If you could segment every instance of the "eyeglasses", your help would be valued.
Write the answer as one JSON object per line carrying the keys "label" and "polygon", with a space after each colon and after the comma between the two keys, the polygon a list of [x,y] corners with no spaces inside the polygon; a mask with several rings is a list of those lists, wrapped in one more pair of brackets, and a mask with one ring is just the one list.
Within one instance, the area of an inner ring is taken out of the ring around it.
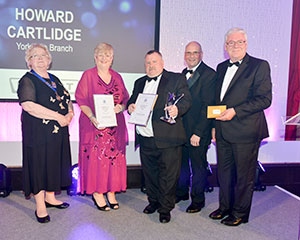
{"label": "eyeglasses", "polygon": [[36,55],[32,55],[30,58],[38,59],[39,58],[45,58],[49,56],[46,54],[34,54]]}
{"label": "eyeglasses", "polygon": [[244,45],[246,41],[244,40],[239,40],[237,41],[232,41],[226,42],[227,46],[232,47],[236,45],[236,46],[240,46]]}
{"label": "eyeglasses", "polygon": [[114,55],[110,54],[105,54],[107,53],[101,54],[101,53],[97,55],[99,58],[110,58]]}
{"label": "eyeglasses", "polygon": [[185,52],[186,55],[190,56],[194,55],[198,55],[201,53],[197,51],[193,51],[195,52]]}

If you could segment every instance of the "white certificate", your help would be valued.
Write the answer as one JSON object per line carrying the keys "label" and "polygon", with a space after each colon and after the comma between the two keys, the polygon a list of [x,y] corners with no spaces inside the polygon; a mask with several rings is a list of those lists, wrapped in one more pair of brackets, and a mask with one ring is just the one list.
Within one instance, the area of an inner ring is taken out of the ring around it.
{"label": "white certificate", "polygon": [[147,125],[148,121],[158,96],[157,94],[146,94],[140,93],[137,98],[136,103],[135,101],[136,108],[131,114],[128,122],[131,123],[138,125],[145,126]]}
{"label": "white certificate", "polygon": [[95,94],[93,95],[94,99],[95,111],[96,118],[99,123],[98,128],[106,127],[110,127],[117,126],[116,115],[114,111],[114,102],[113,95],[99,94]]}

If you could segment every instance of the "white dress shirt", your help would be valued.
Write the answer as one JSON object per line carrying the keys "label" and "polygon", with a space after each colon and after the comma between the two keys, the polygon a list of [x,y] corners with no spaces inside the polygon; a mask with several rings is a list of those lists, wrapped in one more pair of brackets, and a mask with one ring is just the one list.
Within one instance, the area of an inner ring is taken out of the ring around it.
{"label": "white dress shirt", "polygon": [[[147,126],[138,126],[137,124],[136,129],[137,133],[145,137],[152,137],[154,136],[152,124],[152,112],[151,112]],[[161,77],[161,75],[159,75],[156,81],[152,80],[149,82],[150,81],[146,81],[143,91],[143,93],[154,94],[156,94]]]}
{"label": "white dress shirt", "polygon": [[[187,70],[192,70],[194,74],[195,71],[201,63],[203,61],[201,61],[194,67],[190,69],[188,67]],[[193,75],[189,72],[187,72],[186,74],[186,78],[187,80]]]}
{"label": "white dress shirt", "polygon": [[[222,101],[225,94],[227,90],[229,85],[235,74],[238,69],[238,66],[234,65],[230,66],[232,67],[228,67],[223,81],[220,95],[220,100]],[[241,60],[240,63],[241,65]]]}

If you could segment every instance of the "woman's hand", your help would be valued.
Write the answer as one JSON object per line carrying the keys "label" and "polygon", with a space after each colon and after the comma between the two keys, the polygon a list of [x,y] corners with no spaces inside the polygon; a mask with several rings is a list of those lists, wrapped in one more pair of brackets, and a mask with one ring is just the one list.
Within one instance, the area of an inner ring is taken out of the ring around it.
{"label": "woman's hand", "polygon": [[116,104],[114,107],[114,111],[116,114],[119,113],[123,112],[124,108],[123,105],[119,104]]}
{"label": "woman's hand", "polygon": [[100,130],[104,130],[106,128],[104,127],[99,127],[99,123],[94,115],[93,115],[89,118],[91,122],[96,128]]}
{"label": "woman's hand", "polygon": [[73,117],[71,113],[66,114],[68,115],[63,115],[57,112],[47,108],[41,105],[30,101],[26,101],[26,102],[21,103],[21,105],[24,111],[28,112],[31,115],[38,118],[43,119],[55,120],[59,123],[61,127],[64,127],[69,125]]}
{"label": "woman's hand", "polygon": [[57,119],[56,119],[58,123],[59,123],[61,127],[64,127],[69,125],[70,121],[69,117],[67,115],[69,114],[65,115],[59,114],[58,115]]}
{"label": "woman's hand", "polygon": [[73,111],[69,111],[69,113],[64,116],[67,117],[67,118],[69,122],[69,124],[70,124],[74,116],[74,115]]}

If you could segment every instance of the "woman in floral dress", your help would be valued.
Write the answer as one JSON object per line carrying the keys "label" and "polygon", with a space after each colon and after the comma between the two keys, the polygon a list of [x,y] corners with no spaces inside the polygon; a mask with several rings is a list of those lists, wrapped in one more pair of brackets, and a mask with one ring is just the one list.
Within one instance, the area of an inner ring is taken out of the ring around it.
{"label": "woman in floral dress", "polygon": [[[81,110],[81,114],[79,120],[79,157],[80,189],[81,193],[92,194],[92,199],[99,210],[106,211],[119,208],[119,204],[116,199],[115,193],[125,191],[126,189],[126,155],[125,151],[128,140],[127,131],[123,112],[129,97],[121,75],[111,68],[113,60],[113,49],[111,45],[106,43],[99,43],[94,51],[94,58],[96,66],[88,70],[84,71],[76,89],[75,96],[77,102]],[[97,120],[95,116],[95,109],[93,97],[94,94],[106,94],[113,95],[114,103],[114,112],[116,113],[117,125],[116,127],[99,128]],[[106,194],[108,206],[106,202],[105,196]]]}

